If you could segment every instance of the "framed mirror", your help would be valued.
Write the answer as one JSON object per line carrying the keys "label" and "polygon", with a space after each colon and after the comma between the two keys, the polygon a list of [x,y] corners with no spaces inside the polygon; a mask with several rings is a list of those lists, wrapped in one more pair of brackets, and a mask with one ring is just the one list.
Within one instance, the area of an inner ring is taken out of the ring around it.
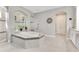
{"label": "framed mirror", "polygon": [[24,12],[17,10],[16,12],[15,10],[14,16],[15,22],[24,22],[27,17],[27,16]]}

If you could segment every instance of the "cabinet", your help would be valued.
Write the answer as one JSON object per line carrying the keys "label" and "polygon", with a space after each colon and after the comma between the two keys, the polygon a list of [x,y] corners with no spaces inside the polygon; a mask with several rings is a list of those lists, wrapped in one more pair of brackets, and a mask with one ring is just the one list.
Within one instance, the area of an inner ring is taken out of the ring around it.
{"label": "cabinet", "polygon": [[79,31],[76,31],[75,36],[75,44],[78,49],[79,49]]}
{"label": "cabinet", "polygon": [[70,37],[74,45],[79,49],[79,31],[78,31],[74,29],[71,31],[71,37]]}

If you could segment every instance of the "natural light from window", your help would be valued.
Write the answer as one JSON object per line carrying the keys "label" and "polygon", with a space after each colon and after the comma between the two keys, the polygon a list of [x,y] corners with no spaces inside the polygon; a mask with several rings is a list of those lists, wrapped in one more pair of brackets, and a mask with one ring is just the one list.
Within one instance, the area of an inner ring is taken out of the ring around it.
{"label": "natural light from window", "polygon": [[79,6],[77,6],[77,16],[76,27],[79,32]]}
{"label": "natural light from window", "polygon": [[1,17],[1,10],[0,12],[0,19]]}

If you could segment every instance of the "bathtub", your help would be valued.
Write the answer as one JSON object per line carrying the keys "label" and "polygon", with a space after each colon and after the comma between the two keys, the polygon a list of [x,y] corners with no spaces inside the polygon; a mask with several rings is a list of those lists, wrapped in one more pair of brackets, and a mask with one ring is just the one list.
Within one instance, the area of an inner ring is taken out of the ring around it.
{"label": "bathtub", "polygon": [[11,35],[11,44],[16,47],[25,48],[32,48],[39,47],[39,40],[43,38],[45,36],[43,34],[36,32],[29,31],[27,32],[16,32]]}
{"label": "bathtub", "polygon": [[39,38],[44,35],[42,34],[37,32],[29,31],[27,32],[16,32],[11,35],[13,35],[24,38]]}

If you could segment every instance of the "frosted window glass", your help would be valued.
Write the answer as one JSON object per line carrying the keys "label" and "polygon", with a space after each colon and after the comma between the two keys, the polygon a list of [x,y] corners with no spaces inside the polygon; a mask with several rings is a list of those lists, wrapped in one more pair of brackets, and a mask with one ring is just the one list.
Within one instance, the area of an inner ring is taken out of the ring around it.
{"label": "frosted window glass", "polygon": [[0,13],[0,19],[2,17],[1,14],[1,10]]}

